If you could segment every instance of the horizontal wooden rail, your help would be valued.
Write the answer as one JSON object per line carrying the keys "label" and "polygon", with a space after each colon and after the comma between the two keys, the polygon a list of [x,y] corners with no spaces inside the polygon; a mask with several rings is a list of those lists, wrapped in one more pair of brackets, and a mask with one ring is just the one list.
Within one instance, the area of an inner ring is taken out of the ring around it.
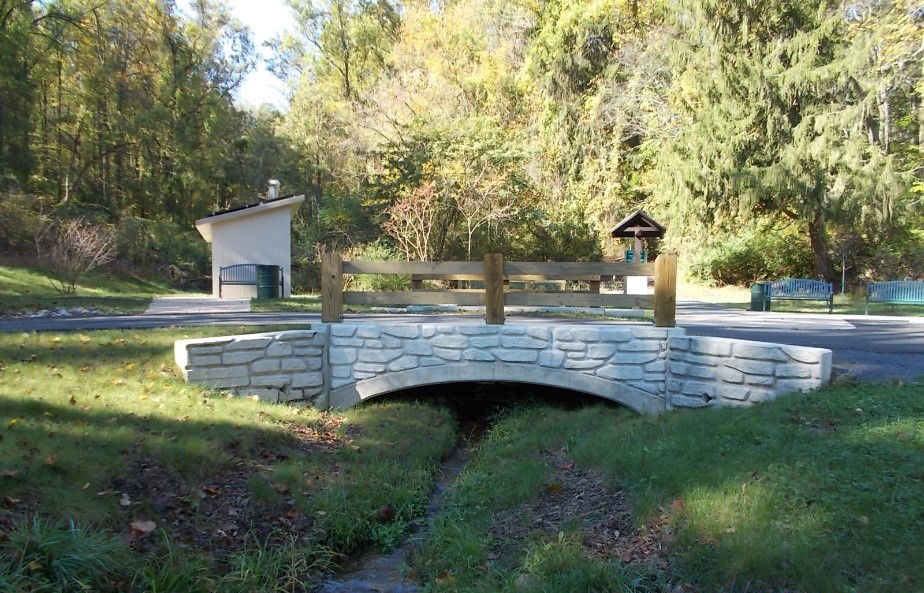
{"label": "horizontal wooden rail", "polygon": [[[525,306],[557,306],[654,308],[657,326],[674,326],[676,300],[676,256],[662,254],[655,262],[635,264],[620,262],[506,262],[500,254],[486,254],[483,262],[458,261],[438,262],[414,261],[409,262],[360,260],[341,261],[339,253],[329,253],[322,256],[322,321],[335,322],[341,319],[343,305],[405,305],[450,304],[465,306],[485,305],[485,318],[488,323],[504,323],[504,305]],[[365,292],[343,291],[343,276],[350,274],[398,274],[411,276],[413,291]],[[655,276],[655,295],[599,294],[600,279],[626,276]],[[583,281],[589,283],[590,292],[564,291],[548,292],[507,290],[505,285],[510,281]],[[475,280],[484,282],[484,288],[461,290],[420,290],[423,279],[434,280]]]}
{"label": "horizontal wooden rail", "polygon": [[[600,276],[649,276],[654,274],[654,263],[629,264],[622,262],[518,262],[504,262],[503,272],[506,279],[513,280],[598,280]],[[393,274],[412,275],[418,279],[437,280],[480,280],[484,278],[484,270],[482,262],[460,261],[428,262],[424,261],[389,261],[354,260],[343,262],[343,274]]]}
{"label": "horizontal wooden rail", "polygon": [[343,262],[343,274],[376,274],[437,275],[462,274],[475,276],[479,279],[483,277],[483,266],[481,262],[456,261],[433,262],[425,261],[387,261],[354,260]]}
{"label": "horizontal wooden rail", "polygon": [[622,262],[504,262],[504,275],[512,278],[518,276],[544,276],[549,279],[556,279],[569,280],[579,276],[601,275],[606,276],[625,276],[630,275],[645,276],[652,275],[654,271],[654,263],[629,264]]}
{"label": "horizontal wooden rail", "polygon": [[484,290],[478,290],[428,290],[418,291],[387,291],[365,292],[352,291],[344,292],[344,303],[352,305],[362,305],[383,306],[445,304],[451,304],[467,306],[479,306],[484,304]]}

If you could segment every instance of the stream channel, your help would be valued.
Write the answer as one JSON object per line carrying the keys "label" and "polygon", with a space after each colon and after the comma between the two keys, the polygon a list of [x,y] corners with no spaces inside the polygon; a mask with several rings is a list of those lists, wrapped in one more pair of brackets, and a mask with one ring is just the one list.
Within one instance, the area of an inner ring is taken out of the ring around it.
{"label": "stream channel", "polygon": [[421,590],[420,585],[405,574],[413,554],[425,540],[431,530],[434,519],[443,509],[450,489],[467,464],[475,448],[490,428],[493,421],[504,408],[522,403],[546,401],[575,408],[589,401],[599,401],[571,391],[508,383],[467,383],[429,387],[428,391],[410,390],[392,398],[431,402],[449,407],[457,420],[460,437],[456,448],[442,463],[424,515],[416,521],[402,544],[390,553],[361,556],[346,571],[327,581],[318,589],[316,593],[416,593]]}

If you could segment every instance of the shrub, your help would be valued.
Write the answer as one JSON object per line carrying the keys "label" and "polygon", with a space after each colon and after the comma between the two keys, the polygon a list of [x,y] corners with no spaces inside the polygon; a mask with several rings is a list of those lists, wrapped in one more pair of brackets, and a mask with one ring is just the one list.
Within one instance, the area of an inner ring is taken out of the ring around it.
{"label": "shrub", "polygon": [[209,253],[208,244],[193,230],[189,230],[174,223],[131,216],[122,216],[116,225],[118,253],[121,258],[132,265],[155,270],[175,287],[188,287],[200,285],[209,272]]}
{"label": "shrub", "polygon": [[713,285],[746,285],[758,280],[769,280],[787,277],[815,277],[811,251],[807,240],[793,229],[787,229],[782,232],[764,229],[759,229],[705,250],[690,267],[689,274],[692,279]]}
{"label": "shrub", "polygon": [[[347,284],[349,290],[364,291],[398,291],[407,290],[410,285],[410,277],[406,275],[373,275],[362,274],[348,277]],[[361,259],[395,261],[403,259],[398,252],[382,241],[378,240],[367,244],[355,246],[342,255],[345,260]]]}
{"label": "shrub", "polygon": [[44,223],[41,211],[41,207],[45,200],[39,196],[29,195],[16,192],[0,192],[0,251],[12,254],[22,254],[33,251],[36,234],[38,235]]}
{"label": "shrub", "polygon": [[86,274],[106,265],[114,259],[116,253],[115,236],[112,230],[105,226],[78,219],[74,219],[53,223],[40,233],[36,240],[39,258],[51,271],[56,281],[55,287],[64,294],[74,294],[78,283]]}

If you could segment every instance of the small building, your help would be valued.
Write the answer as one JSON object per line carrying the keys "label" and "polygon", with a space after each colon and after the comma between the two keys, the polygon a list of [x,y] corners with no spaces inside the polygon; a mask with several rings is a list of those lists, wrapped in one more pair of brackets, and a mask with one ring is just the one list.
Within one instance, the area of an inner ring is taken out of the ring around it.
{"label": "small building", "polygon": [[[639,263],[648,261],[649,248],[642,240],[658,239],[663,237],[666,232],[666,228],[656,221],[644,211],[639,210],[626,217],[610,230],[612,238],[627,238],[633,240],[632,247],[625,250],[625,262],[630,263]],[[649,285],[649,278],[644,276],[627,276],[625,280],[625,293],[630,294],[653,294],[653,287]]]}
{"label": "small building", "polygon": [[236,283],[220,282],[221,268],[243,264],[272,265],[279,266],[281,273],[282,296],[287,297],[291,295],[291,223],[292,217],[304,200],[304,195],[290,195],[277,197],[278,181],[271,180],[267,199],[249,205],[218,211],[195,222],[197,230],[212,247],[212,293],[214,297],[233,298],[252,298],[256,296],[256,283],[254,266],[243,268],[247,275],[238,277]]}

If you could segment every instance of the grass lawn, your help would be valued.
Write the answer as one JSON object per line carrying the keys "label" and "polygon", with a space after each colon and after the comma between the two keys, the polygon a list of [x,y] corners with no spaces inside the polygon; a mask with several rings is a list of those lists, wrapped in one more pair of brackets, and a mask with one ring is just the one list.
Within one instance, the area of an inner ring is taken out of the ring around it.
{"label": "grass lawn", "polygon": [[455,444],[455,424],[446,410],[412,404],[382,404],[335,415],[232,397],[186,384],[178,376],[171,356],[174,339],[246,332],[252,328],[223,327],[183,330],[0,334],[0,591],[298,591],[353,553],[371,547],[396,546],[411,521],[423,512],[439,461]]}
{"label": "grass lawn", "polygon": [[78,286],[76,295],[62,295],[56,291],[51,277],[45,272],[35,268],[0,265],[0,315],[35,311],[60,307],[67,308],[80,307],[115,313],[139,313],[145,310],[153,296],[176,292],[168,286],[157,282],[99,274],[90,275]]}
{"label": "grass lawn", "polygon": [[271,299],[251,299],[251,310],[255,312],[321,312],[321,300],[320,295],[300,295],[287,298]]}
{"label": "grass lawn", "polygon": [[[679,591],[778,592],[913,592],[924,588],[924,506],[924,384],[904,386],[872,385],[830,387],[811,395],[787,398],[753,408],[671,413],[656,418],[638,417],[618,408],[599,406],[570,411],[543,406],[519,408],[499,418],[453,489],[447,509],[437,518],[435,531],[414,562],[430,591],[489,592]],[[625,499],[607,492],[606,485],[624,490]]]}

